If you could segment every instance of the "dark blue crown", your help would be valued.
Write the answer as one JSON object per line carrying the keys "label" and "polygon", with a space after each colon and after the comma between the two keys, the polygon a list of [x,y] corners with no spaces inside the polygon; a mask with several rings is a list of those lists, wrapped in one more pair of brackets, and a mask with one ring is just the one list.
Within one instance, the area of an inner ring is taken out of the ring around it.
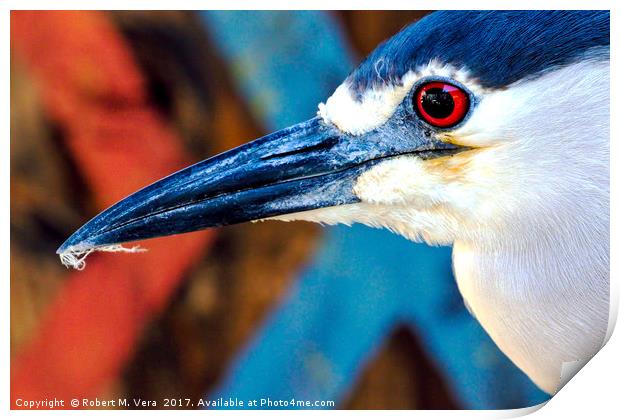
{"label": "dark blue crown", "polygon": [[432,59],[458,67],[466,66],[484,87],[502,87],[514,82],[576,61],[589,51],[608,56],[610,39],[609,11],[440,11],[429,15],[417,22],[406,27],[396,35],[379,46],[350,76],[348,80],[354,91],[360,93],[369,87],[387,82],[398,83],[407,71],[426,64]]}

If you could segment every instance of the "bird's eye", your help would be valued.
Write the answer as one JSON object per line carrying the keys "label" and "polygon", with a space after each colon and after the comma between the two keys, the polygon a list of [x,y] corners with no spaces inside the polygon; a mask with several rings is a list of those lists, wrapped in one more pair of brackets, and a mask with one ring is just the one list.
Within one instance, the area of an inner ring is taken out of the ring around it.
{"label": "bird's eye", "polygon": [[422,119],[434,126],[443,128],[453,126],[459,123],[465,116],[469,108],[469,98],[467,93],[460,88],[451,84],[444,82],[429,82],[419,87],[415,95],[415,108]]}

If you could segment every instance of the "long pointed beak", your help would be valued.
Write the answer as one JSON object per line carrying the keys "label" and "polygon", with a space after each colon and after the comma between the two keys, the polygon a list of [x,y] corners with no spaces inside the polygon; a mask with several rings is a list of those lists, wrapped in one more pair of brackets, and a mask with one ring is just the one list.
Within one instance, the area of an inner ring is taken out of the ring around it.
{"label": "long pointed beak", "polygon": [[[315,118],[266,136],[179,171],[131,195],[103,212],[84,225],[62,244],[57,253],[86,251],[90,249],[132,241],[267,218],[284,214],[352,203],[360,201],[352,191],[357,177],[380,158],[417,151],[423,154],[435,149],[429,141],[415,141],[402,148],[402,142],[391,142],[378,132],[363,136],[349,136]],[[447,144],[442,144],[442,150],[455,148]]]}

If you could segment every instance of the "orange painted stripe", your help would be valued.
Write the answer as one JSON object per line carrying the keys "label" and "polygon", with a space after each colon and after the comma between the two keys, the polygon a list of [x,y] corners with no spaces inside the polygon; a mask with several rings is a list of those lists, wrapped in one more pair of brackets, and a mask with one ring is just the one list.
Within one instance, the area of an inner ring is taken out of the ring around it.
{"label": "orange painted stripe", "polygon": [[[143,79],[129,48],[103,12],[39,11],[11,12],[11,44],[13,54],[23,60],[36,81],[46,113],[61,129],[64,140],[93,196],[98,208],[102,209],[149,183],[190,163],[179,138],[148,102]],[[116,378],[130,359],[146,323],[162,310],[187,271],[205,252],[213,237],[213,230],[142,242],[149,252],[140,254],[96,254],[89,257],[86,270],[68,272],[67,282],[50,304],[36,335],[13,360],[11,368],[11,401],[14,409],[16,399],[66,399],[98,396]]]}

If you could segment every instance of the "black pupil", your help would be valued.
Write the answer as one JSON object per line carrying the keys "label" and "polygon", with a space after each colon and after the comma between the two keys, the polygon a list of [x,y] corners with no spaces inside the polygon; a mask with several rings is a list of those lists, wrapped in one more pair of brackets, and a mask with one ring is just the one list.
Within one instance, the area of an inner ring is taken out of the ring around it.
{"label": "black pupil", "polygon": [[451,94],[443,89],[441,88],[430,88],[423,93],[421,97],[421,105],[426,113],[435,118],[445,118],[451,115],[454,110],[455,105]]}

